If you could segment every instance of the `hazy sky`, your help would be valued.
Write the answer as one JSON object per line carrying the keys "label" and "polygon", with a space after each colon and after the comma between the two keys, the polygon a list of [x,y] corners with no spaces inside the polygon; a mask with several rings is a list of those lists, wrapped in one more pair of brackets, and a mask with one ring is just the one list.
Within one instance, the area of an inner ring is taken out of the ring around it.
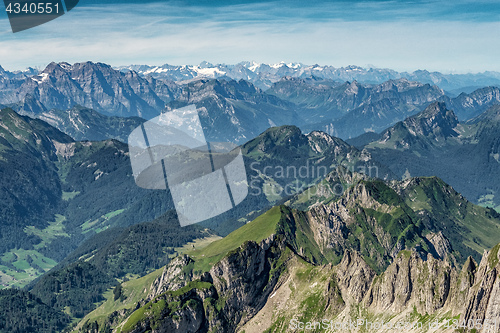
{"label": "hazy sky", "polygon": [[43,67],[51,61],[66,61],[70,63],[89,60],[105,62],[115,66],[134,64],[197,64],[204,60],[214,63],[235,63],[245,60],[270,63],[283,61],[310,64],[332,65],[338,67],[350,65],[385,67],[401,71],[422,69],[461,73],[491,70],[500,71],[500,0],[410,1],[278,1],[274,2],[244,1],[108,1],[80,0],[80,4],[68,14],[36,28],[13,34],[2,6],[0,17],[0,65],[9,70],[23,69],[29,66]]}

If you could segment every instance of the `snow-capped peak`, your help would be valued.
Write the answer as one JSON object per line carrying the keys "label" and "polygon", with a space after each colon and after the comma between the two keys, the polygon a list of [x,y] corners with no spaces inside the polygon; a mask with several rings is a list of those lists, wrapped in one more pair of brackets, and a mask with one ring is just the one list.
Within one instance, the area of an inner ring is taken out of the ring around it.
{"label": "snow-capped peak", "polygon": [[200,76],[216,77],[217,76],[224,75],[227,73],[223,71],[222,71],[217,67],[207,67],[203,68],[199,66],[194,66],[189,68],[194,71]]}
{"label": "snow-capped peak", "polygon": [[41,74],[31,77],[31,79],[39,84],[48,80],[49,78],[49,74],[47,73],[41,73]]}
{"label": "snow-capped peak", "polygon": [[279,63],[270,65],[270,67],[275,68],[273,69],[278,69],[284,66],[286,66],[286,65],[284,61],[282,61]]}
{"label": "snow-capped peak", "polygon": [[263,64],[260,63],[256,63],[258,62],[253,61],[251,66],[248,67],[249,70],[253,72],[256,72],[254,71]]}

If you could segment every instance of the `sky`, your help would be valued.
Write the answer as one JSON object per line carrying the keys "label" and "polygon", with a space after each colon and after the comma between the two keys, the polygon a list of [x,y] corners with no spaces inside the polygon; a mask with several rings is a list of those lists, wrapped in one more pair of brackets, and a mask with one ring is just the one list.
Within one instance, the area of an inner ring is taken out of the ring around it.
{"label": "sky", "polygon": [[52,61],[65,61],[71,63],[90,60],[104,62],[116,66],[135,64],[161,65],[166,63],[175,65],[198,64],[203,61],[232,64],[242,61],[254,61],[267,63],[296,62],[340,67],[350,65],[368,67],[389,68],[400,71],[411,71],[419,69],[449,73],[500,71],[500,0],[463,0],[445,1],[441,0],[341,1],[248,1],[240,0],[210,1],[206,0],[186,1],[154,1],[80,0],[79,5],[63,16],[43,25],[13,34],[3,7],[0,16],[0,65],[9,70],[24,69],[29,66],[42,68]]}

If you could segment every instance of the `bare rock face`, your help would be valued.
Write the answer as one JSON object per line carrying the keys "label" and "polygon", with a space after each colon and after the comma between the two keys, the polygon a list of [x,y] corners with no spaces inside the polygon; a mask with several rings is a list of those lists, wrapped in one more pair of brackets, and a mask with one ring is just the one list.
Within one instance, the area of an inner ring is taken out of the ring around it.
{"label": "bare rock face", "polygon": [[450,298],[446,304],[445,308],[451,310],[457,314],[464,314],[466,305],[468,302],[468,295],[471,288],[476,282],[477,264],[472,257],[469,257],[464,264],[460,271],[455,265],[455,270],[459,276],[451,279],[451,286],[448,298]]}
{"label": "bare rock face", "polygon": [[340,203],[335,202],[327,206],[322,205],[315,207],[308,212],[309,219],[311,223],[315,240],[320,247],[327,249],[338,247],[345,247],[345,239],[348,233],[347,224],[351,222],[352,218],[349,213],[348,209]]}
{"label": "bare rock face", "polygon": [[[500,279],[497,274],[497,277],[494,283],[491,291],[487,308],[485,312],[484,319],[493,322],[500,322]],[[498,274],[498,268],[496,269],[497,273]]]}
{"label": "bare rock face", "polygon": [[275,237],[272,236],[259,244],[252,242],[245,243],[239,248],[225,257],[210,270],[210,274],[213,280],[214,285],[220,297],[225,299],[225,304],[223,310],[229,326],[234,327],[243,324],[250,319],[263,307],[278,281],[280,270],[271,271],[271,261],[276,260],[280,254],[282,249],[280,244],[276,242]]}
{"label": "bare rock face", "polygon": [[459,266],[456,257],[452,255],[453,249],[451,242],[444,235],[440,230],[439,232],[435,233],[432,232],[426,235],[425,238],[428,242],[429,252],[435,257],[433,258],[449,261],[454,266]]}
{"label": "bare rock face", "polygon": [[478,320],[483,322],[487,320],[492,321],[500,322],[500,250],[500,244],[493,248],[490,252],[485,251],[483,257],[475,275],[475,284],[469,290],[465,311],[464,319],[468,322],[470,320]]}
{"label": "bare rock face", "polygon": [[412,251],[404,251],[399,255],[386,271],[376,278],[365,300],[366,305],[378,312],[389,311],[393,313],[398,313],[414,305],[419,313],[427,313],[432,314],[443,307],[447,301],[450,291],[452,280],[455,281],[458,275],[448,262],[438,260],[429,255],[426,261],[422,260],[416,252]]}
{"label": "bare rock face", "polygon": [[150,293],[148,294],[147,299],[151,300],[169,290],[175,290],[180,288],[184,286],[192,277],[185,274],[183,269],[190,263],[194,261],[187,255],[177,257],[173,260],[165,267],[161,276],[154,281],[150,289]]}
{"label": "bare rock face", "polygon": [[183,332],[195,332],[199,331],[203,324],[204,317],[202,312],[202,308],[194,308],[188,306],[181,312],[181,317],[176,321],[172,320],[170,321],[163,321],[161,327],[153,332],[158,333]]}
{"label": "bare rock face", "polygon": [[[379,223],[372,212],[380,215],[389,214],[395,209],[399,208],[399,204],[391,205],[377,201],[374,193],[378,190],[364,182],[359,182],[350,188],[337,200],[325,205],[319,205],[312,207],[308,213],[308,220],[316,242],[323,252],[333,251],[341,257],[347,249],[354,249],[371,258],[378,268],[385,268],[389,260],[396,257],[399,252],[405,248],[404,242],[396,238]],[[356,235],[357,240],[353,240],[353,233],[362,224],[362,232]]]}
{"label": "bare rock face", "polygon": [[500,322],[500,269],[499,244],[489,252],[485,252],[479,267],[470,257],[460,271],[448,262],[434,258],[430,254],[425,261],[415,252],[405,251],[400,254],[384,273],[376,277],[369,291],[363,301],[364,305],[373,313],[385,314],[390,313],[396,314],[401,313],[408,309],[414,308],[421,314],[443,314],[450,311],[454,316],[460,315],[459,323],[475,322],[486,323]]}
{"label": "bare rock face", "polygon": [[[202,332],[213,330],[222,330],[232,332],[253,317],[265,304],[278,281],[282,268],[276,266],[276,261],[283,252],[285,244],[273,235],[258,244],[252,241],[247,242],[228,254],[209,271],[195,277],[184,268],[194,261],[186,255],[175,258],[170,264],[166,266],[162,274],[152,284],[150,293],[141,304],[146,314],[146,319],[139,322],[134,329],[134,333],[150,331],[157,333],[168,332]],[[166,302],[167,306],[162,305],[162,310],[155,313],[152,309],[158,302]],[[172,305],[179,304],[177,308],[171,309]]]}
{"label": "bare rock face", "polygon": [[441,102],[435,102],[430,105],[422,112],[415,116],[407,118],[403,123],[404,125],[412,135],[418,135],[433,138],[431,139],[442,138],[449,136],[457,135],[454,131],[454,129],[458,123],[458,119],[452,111],[446,109],[446,105]]}
{"label": "bare rock face", "polygon": [[369,289],[376,274],[374,270],[368,266],[358,252],[354,251],[346,251],[341,263],[335,268],[338,284],[343,295],[349,295],[352,300],[356,303],[360,303]]}
{"label": "bare rock face", "polygon": [[429,233],[426,237],[433,246],[437,255],[439,259],[444,259],[446,258],[448,254],[452,252],[452,248],[451,244],[447,238],[443,235],[441,231],[437,232],[439,233]]}

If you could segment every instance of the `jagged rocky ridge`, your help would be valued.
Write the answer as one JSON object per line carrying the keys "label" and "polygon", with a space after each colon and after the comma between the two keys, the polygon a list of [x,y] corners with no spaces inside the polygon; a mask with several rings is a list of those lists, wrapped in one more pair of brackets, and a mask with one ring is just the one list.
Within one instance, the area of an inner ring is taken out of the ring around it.
{"label": "jagged rocky ridge", "polygon": [[313,78],[303,79],[286,77],[273,84],[267,92],[298,105],[299,114],[307,123],[301,126],[305,131],[318,130],[343,138],[353,138],[364,133],[380,133],[390,125],[394,124],[425,109],[428,105],[436,101],[443,101],[448,108],[455,111],[460,121],[472,119],[492,106],[500,103],[499,89],[495,87],[486,87],[478,89],[470,93],[463,93],[456,97],[447,96],[444,91],[435,86],[410,81],[406,79],[390,80],[376,85],[364,84],[356,81],[341,83]]}
{"label": "jagged rocky ridge", "polygon": [[378,132],[386,128],[389,123],[394,123],[421,110],[425,105],[442,97],[445,93],[436,86],[409,81],[405,79],[392,80],[376,85],[365,84],[355,81],[336,84],[329,82],[290,78],[286,77],[275,83],[267,92],[286,100],[292,101],[298,105],[300,109],[299,114],[308,122],[303,127],[306,131],[315,130],[322,130],[329,134],[343,138],[354,137],[368,131]]}
{"label": "jagged rocky ridge", "polygon": [[[357,251],[346,251],[341,262],[337,265],[314,266],[303,262],[301,257],[290,252],[282,239],[271,237],[259,243],[249,242],[234,251],[195,281],[177,284],[168,282],[176,279],[186,281],[181,272],[190,262],[190,257],[181,257],[169,265],[159,279],[155,281],[143,307],[138,309],[144,316],[133,326],[127,324],[137,318],[126,316],[122,332],[206,332],[215,331],[234,332],[238,331],[259,332],[269,329],[273,332],[290,332],[290,321],[295,318],[303,322],[326,319],[344,322],[372,318],[384,318],[395,325],[397,321],[422,322],[424,329],[408,330],[412,332],[426,332],[426,326],[432,322],[424,318],[430,316],[437,319],[442,332],[455,332],[453,328],[446,329],[446,319],[456,318],[467,323],[471,320],[491,323],[500,321],[498,298],[500,290],[498,255],[498,246],[489,252],[485,252],[479,265],[470,257],[461,270],[452,266],[449,262],[436,259],[430,255],[426,259],[412,251],[402,251],[384,273],[378,276]],[[315,290],[312,295],[296,293],[290,286],[304,284]],[[316,307],[307,300],[317,300],[321,303]],[[311,275],[304,281],[303,273]],[[304,303],[312,308],[304,308]]]}
{"label": "jagged rocky ridge", "polygon": [[231,142],[242,143],[257,136],[270,127],[286,125],[298,125],[303,122],[301,118],[296,112],[296,108],[294,104],[268,94],[246,81],[202,79],[181,86],[179,93],[175,100],[167,105],[166,111],[193,104],[198,108],[200,120],[208,141],[223,141],[230,140]]}
{"label": "jagged rocky ridge", "polygon": [[65,110],[80,105],[91,108],[108,115],[129,116],[140,116],[147,119],[156,116],[175,95],[177,87],[174,83],[165,81],[159,82],[152,78],[146,79],[131,71],[124,73],[116,70],[107,64],[90,62],[70,64],[52,62],[43,71],[32,76],[9,80],[1,84],[0,103],[15,106],[17,111],[27,113],[39,113],[46,110],[55,109]]}
{"label": "jagged rocky ridge", "polygon": [[[235,239],[232,235],[204,250],[176,258],[150,286],[148,294],[135,309],[131,309],[103,322],[86,322],[80,326],[81,331],[97,331],[104,326],[120,327],[121,332],[240,332],[281,332],[294,331],[290,326],[291,319],[306,321],[327,319],[343,321],[348,320],[369,319],[420,321],[428,325],[432,319],[438,319],[442,325],[445,319],[458,319],[500,320],[496,295],[500,292],[498,244],[489,252],[485,252],[479,265],[470,257],[457,263],[449,241],[442,233],[426,231],[413,219],[395,239],[394,228],[384,224],[384,219],[364,215],[356,208],[391,213],[399,217],[397,223],[402,224],[405,218],[394,209],[403,205],[390,195],[391,189],[377,182],[360,180],[339,199],[330,203],[315,205],[307,213],[284,207],[276,207],[261,219],[248,224],[243,232],[248,235],[254,226],[262,227],[269,223],[275,223],[274,231],[260,241],[248,240],[228,252],[210,266],[202,266],[213,255],[213,249]],[[362,244],[343,246],[354,233]],[[356,233],[356,227],[349,229],[351,223],[357,223],[357,227],[367,226],[368,233]],[[367,237],[370,233],[378,239],[370,243]],[[280,215],[272,221],[278,209]],[[380,258],[371,249],[379,251]],[[426,332],[415,328],[414,332]],[[413,235],[408,232],[412,225]],[[376,192],[372,186],[379,186]]]}
{"label": "jagged rocky ridge", "polygon": [[277,79],[265,92],[248,76],[203,75],[187,81],[175,82],[165,78],[155,78],[149,75],[143,76],[132,70],[119,71],[106,64],[89,62],[70,64],[62,62],[50,64],[41,72],[16,76],[0,75],[0,104],[10,106],[20,113],[35,116],[54,109],[67,110],[79,105],[89,108],[108,116],[136,116],[149,119],[165,111],[189,104],[196,104],[201,111],[200,116],[208,138],[217,141],[222,139],[240,143],[256,136],[271,126],[298,124],[305,131],[321,130],[342,138],[351,138],[369,131],[378,132],[420,111],[433,101],[440,100],[455,110],[460,120],[470,119],[478,115],[488,107],[500,101],[499,89],[491,86],[478,89],[470,93],[464,93],[455,98],[445,95],[444,91],[432,83],[420,83],[404,77],[388,77],[375,85],[366,80],[356,81],[355,77],[348,80],[341,75],[340,82],[333,81],[329,76],[323,77],[311,73],[292,77],[283,65],[272,70]]}
{"label": "jagged rocky ridge", "polygon": [[53,109],[49,111],[44,111],[34,115],[37,119],[41,119],[65,133],[69,135],[74,139],[78,141],[88,140],[89,141],[99,141],[109,139],[116,139],[124,142],[128,142],[128,137],[133,130],[145,122],[145,119],[138,117],[127,117],[105,116],[91,109],[77,106],[64,111]]}

